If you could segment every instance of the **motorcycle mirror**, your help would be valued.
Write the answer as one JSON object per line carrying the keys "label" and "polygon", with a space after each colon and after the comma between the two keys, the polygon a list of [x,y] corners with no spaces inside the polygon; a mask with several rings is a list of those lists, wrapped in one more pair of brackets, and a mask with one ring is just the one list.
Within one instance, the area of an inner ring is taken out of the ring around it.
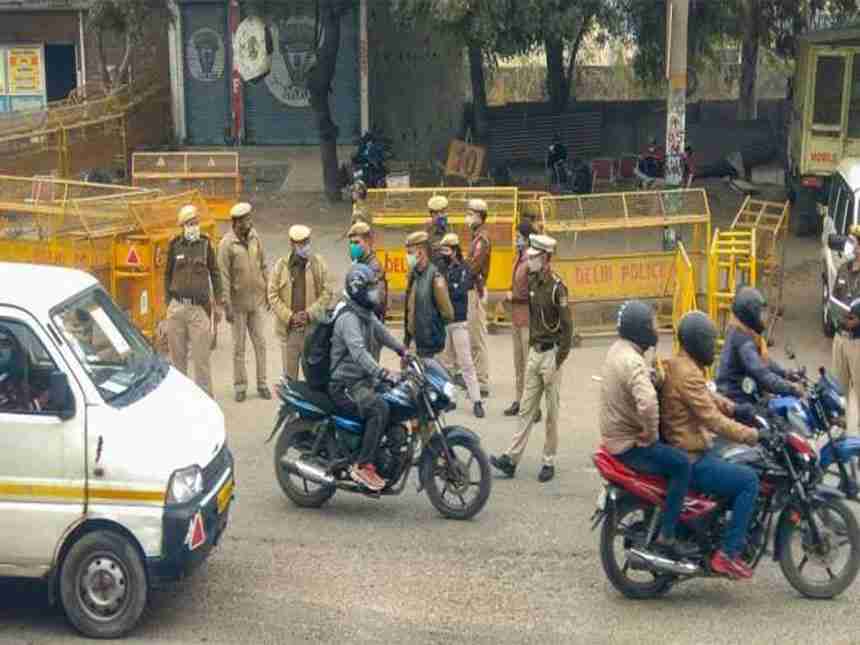
{"label": "motorcycle mirror", "polygon": [[746,377],[742,380],[741,387],[743,392],[748,395],[752,395],[757,389],[756,382],[750,377]]}

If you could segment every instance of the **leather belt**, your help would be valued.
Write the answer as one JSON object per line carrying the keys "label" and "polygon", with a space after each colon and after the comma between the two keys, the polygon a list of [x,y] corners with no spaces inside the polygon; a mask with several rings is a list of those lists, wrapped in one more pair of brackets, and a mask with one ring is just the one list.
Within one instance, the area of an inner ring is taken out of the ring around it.
{"label": "leather belt", "polygon": [[174,300],[180,304],[190,306],[204,306],[204,303],[197,300],[193,298],[174,297]]}
{"label": "leather belt", "polygon": [[536,351],[540,353],[544,353],[553,349],[557,347],[557,343],[539,343],[534,346]]}

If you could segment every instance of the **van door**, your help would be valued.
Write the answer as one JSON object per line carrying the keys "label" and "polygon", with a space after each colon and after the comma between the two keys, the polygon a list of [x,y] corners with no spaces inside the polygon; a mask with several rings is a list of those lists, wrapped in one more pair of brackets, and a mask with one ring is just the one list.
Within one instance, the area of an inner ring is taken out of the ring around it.
{"label": "van door", "polygon": [[850,82],[849,89],[847,127],[843,155],[845,157],[853,157],[860,156],[860,50],[852,55],[851,60],[851,67],[849,77]]}
{"label": "van door", "polygon": [[76,410],[71,418],[63,421],[49,396],[51,375],[59,370],[68,373],[66,365],[43,328],[34,318],[17,309],[0,306],[0,341],[12,352],[0,352],[0,359],[11,357],[0,369],[0,575],[41,576],[50,568],[60,539],[83,515],[85,495],[85,403],[82,392],[74,378],[69,379]]}

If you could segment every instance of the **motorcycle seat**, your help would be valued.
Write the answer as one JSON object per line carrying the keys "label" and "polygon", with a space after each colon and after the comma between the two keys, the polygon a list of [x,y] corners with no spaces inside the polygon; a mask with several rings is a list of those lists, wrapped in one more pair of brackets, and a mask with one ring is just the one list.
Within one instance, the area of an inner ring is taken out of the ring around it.
{"label": "motorcycle seat", "polygon": [[363,424],[363,421],[340,411],[327,393],[316,390],[309,386],[309,384],[303,381],[290,381],[290,388],[303,399],[323,411],[326,415],[334,417],[339,420],[344,420],[346,426],[352,426],[356,424]]}

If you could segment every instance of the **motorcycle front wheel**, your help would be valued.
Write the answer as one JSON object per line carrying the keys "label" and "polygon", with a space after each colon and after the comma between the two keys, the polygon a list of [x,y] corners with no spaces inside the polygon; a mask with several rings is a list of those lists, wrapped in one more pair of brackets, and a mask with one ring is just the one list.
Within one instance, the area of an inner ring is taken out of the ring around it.
{"label": "motorcycle front wheel", "polygon": [[336,492],[336,487],[317,484],[289,471],[282,461],[286,459],[295,460],[310,454],[314,443],[314,436],[310,429],[310,423],[303,421],[297,421],[284,428],[278,438],[274,453],[274,464],[276,477],[281,488],[288,498],[298,506],[308,508],[318,508],[327,502]]}
{"label": "motorcycle front wheel", "polygon": [[632,569],[625,552],[632,547],[644,545],[647,537],[647,529],[654,509],[629,499],[623,499],[616,503],[613,511],[608,514],[603,523],[600,536],[600,553],[602,566],[612,586],[626,597],[633,599],[647,599],[661,596],[670,590],[675,578],[670,575],[654,573],[650,571]]}
{"label": "motorcycle front wheel", "polygon": [[491,491],[492,477],[488,457],[481,447],[476,443],[456,437],[447,440],[452,459],[450,464],[442,453],[434,457],[426,457],[422,463],[422,478],[425,484],[427,494],[434,507],[444,516],[453,519],[463,520],[470,519],[482,510],[488,500]]}
{"label": "motorcycle front wheel", "polygon": [[831,599],[842,593],[856,578],[860,564],[860,529],[853,513],[845,503],[837,498],[812,502],[812,510],[819,534],[818,544],[813,538],[808,520],[797,513],[796,521],[789,521],[785,526],[779,562],[782,572],[791,585],[805,597],[820,599]]}

